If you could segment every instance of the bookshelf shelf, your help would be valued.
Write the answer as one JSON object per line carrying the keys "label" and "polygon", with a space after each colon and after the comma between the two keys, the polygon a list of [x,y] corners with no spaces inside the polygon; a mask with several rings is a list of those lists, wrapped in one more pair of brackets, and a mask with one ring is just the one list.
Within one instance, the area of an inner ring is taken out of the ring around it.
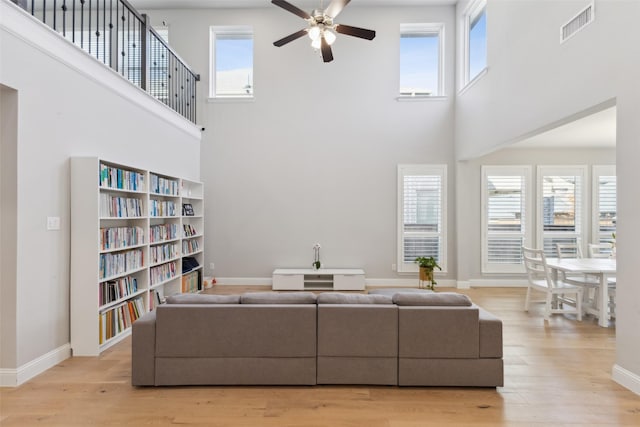
{"label": "bookshelf shelf", "polygon": [[100,283],[114,280],[120,278],[132,275],[141,271],[143,271],[147,269],[146,265],[141,267],[130,270],[114,275],[108,276],[110,277],[100,278],[99,276],[99,281]]}
{"label": "bookshelf shelf", "polygon": [[143,243],[135,245],[109,249],[101,250],[98,252],[101,254],[112,253],[117,252],[121,252],[133,249],[146,247],[145,246],[147,245]]}
{"label": "bookshelf shelf", "polygon": [[[96,356],[131,333],[131,325],[137,318],[164,301],[167,296],[185,291],[196,292],[202,289],[204,207],[202,183],[183,179],[93,157],[72,157],[71,162],[71,343],[73,356]],[[192,205],[196,216],[184,218],[181,211],[185,203]],[[197,235],[184,237],[185,226],[190,230],[197,230]],[[185,288],[182,274],[189,274],[189,286]],[[188,266],[190,273],[183,273],[183,259]],[[198,249],[187,254],[183,251],[183,247]]]}
{"label": "bookshelf shelf", "polygon": [[180,259],[181,257],[182,256],[178,256],[168,259],[164,260],[153,263],[150,264],[150,267],[155,267],[172,262]]}
{"label": "bookshelf shelf", "polygon": [[175,281],[181,277],[178,275],[172,277],[162,281],[156,284],[154,284],[150,286],[150,290],[156,290],[163,287],[164,286],[173,281]]}
{"label": "bookshelf shelf", "polygon": [[139,290],[132,294],[126,296],[115,301],[102,305],[98,308],[99,312],[103,312],[107,310],[115,307],[126,301],[134,298],[137,296],[145,294],[146,290],[147,289],[141,289],[143,290]]}

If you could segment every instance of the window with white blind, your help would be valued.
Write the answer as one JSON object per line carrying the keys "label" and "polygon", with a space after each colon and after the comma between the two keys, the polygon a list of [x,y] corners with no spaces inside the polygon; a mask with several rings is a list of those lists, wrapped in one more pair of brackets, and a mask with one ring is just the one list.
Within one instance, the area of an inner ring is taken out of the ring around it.
{"label": "window with white blind", "polygon": [[611,243],[613,240],[613,235],[616,231],[617,209],[617,192],[616,169],[615,165],[609,166],[593,166],[592,205],[593,206],[592,219],[593,228],[592,233],[592,243]]}
{"label": "window with white blind", "polygon": [[522,246],[527,246],[531,240],[531,180],[531,166],[482,166],[482,273],[505,273],[524,272],[524,267],[522,261]]}
{"label": "window with white blind", "polygon": [[556,244],[574,244],[583,245],[584,241],[583,237],[585,232],[585,186],[586,166],[538,166],[537,208],[538,226],[538,246],[543,248],[547,256],[556,256]]}
{"label": "window with white blind", "polygon": [[443,270],[446,271],[446,176],[447,169],[446,165],[398,165],[398,255],[397,272],[418,272],[418,267],[414,260],[418,257],[434,257]]}
{"label": "window with white blind", "polygon": [[224,27],[210,27],[211,59],[210,69],[211,73],[210,82],[210,97],[227,98],[252,98],[254,93],[253,78],[253,53],[254,39],[252,26],[224,26]]}

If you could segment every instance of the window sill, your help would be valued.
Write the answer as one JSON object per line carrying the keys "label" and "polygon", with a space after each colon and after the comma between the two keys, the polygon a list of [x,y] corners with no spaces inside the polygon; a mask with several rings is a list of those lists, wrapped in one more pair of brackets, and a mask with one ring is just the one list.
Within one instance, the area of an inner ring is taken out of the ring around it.
{"label": "window sill", "polygon": [[442,101],[447,99],[447,96],[418,95],[414,96],[408,95],[402,95],[395,98],[399,102],[415,102],[436,101]]}
{"label": "window sill", "polygon": [[477,81],[479,81],[482,77],[488,73],[488,67],[485,67],[484,69],[462,88],[460,90],[458,93],[459,96],[463,94],[470,88],[475,85]]}
{"label": "window sill", "polygon": [[255,100],[254,96],[229,96],[225,97],[209,97],[207,100],[208,103],[247,103],[254,102]]}

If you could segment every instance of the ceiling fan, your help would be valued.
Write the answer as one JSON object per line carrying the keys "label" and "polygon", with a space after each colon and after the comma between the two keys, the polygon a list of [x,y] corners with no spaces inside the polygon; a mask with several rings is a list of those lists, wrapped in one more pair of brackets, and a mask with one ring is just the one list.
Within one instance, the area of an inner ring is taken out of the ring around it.
{"label": "ceiling fan", "polygon": [[314,10],[310,13],[304,11],[284,0],[272,0],[272,3],[302,18],[308,22],[309,27],[301,30],[274,42],[275,46],[280,47],[301,37],[308,35],[312,41],[311,46],[316,49],[320,49],[324,63],[334,60],[333,56],[331,46],[336,40],[336,33],[352,36],[369,40],[375,39],[376,31],[340,24],[334,23],[334,20],[343,9],[351,0],[332,0],[325,10],[318,9]]}

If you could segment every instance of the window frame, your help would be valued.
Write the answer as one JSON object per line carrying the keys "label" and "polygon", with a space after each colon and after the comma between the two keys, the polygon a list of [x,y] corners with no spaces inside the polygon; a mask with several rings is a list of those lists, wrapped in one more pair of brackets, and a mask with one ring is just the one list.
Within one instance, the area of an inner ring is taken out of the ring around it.
{"label": "window frame", "polygon": [[397,258],[396,269],[398,273],[417,273],[419,269],[417,264],[413,262],[409,263],[404,263],[404,239],[405,235],[404,226],[404,177],[409,175],[439,176],[441,180],[440,221],[441,226],[439,232],[422,232],[440,236],[439,255],[438,263],[442,268],[441,273],[447,273],[447,217],[448,213],[447,206],[447,164],[399,164],[397,168]]}
{"label": "window frame", "polygon": [[[528,246],[532,240],[534,219],[533,221],[533,203],[532,166],[528,165],[505,165],[503,166],[481,165],[481,219],[482,223],[481,250],[481,273],[525,273],[525,268],[521,258],[519,264],[493,263],[489,263],[489,238],[494,235],[509,237],[517,235],[522,235],[523,246]],[[490,232],[488,223],[489,219],[488,210],[489,199],[487,191],[488,176],[517,176],[521,176],[523,180],[524,191],[522,192],[524,199],[522,206],[523,215],[521,232],[517,233],[495,232]]]}
{"label": "window frame", "polygon": [[[581,248],[583,252],[587,254],[585,245],[588,228],[589,212],[588,206],[589,184],[586,165],[570,165],[566,166],[556,165],[551,166],[537,166],[536,205],[536,235],[537,247],[544,249],[544,239],[550,235],[557,238],[575,238],[577,243]],[[544,207],[544,194],[543,181],[545,176],[581,176],[580,193],[580,203],[575,203],[576,214],[574,219],[581,222],[575,225],[575,232],[545,232],[544,227],[544,217],[543,213]],[[553,254],[549,253],[548,255],[556,255],[554,250]]]}
{"label": "window frame", "polygon": [[[616,171],[616,165],[592,165],[592,204],[592,216],[591,221],[592,225],[591,238],[591,243],[599,244],[604,243],[610,243],[613,239],[610,231],[604,233],[600,232],[600,189],[599,180],[601,176],[617,176]],[[616,218],[617,216],[617,177],[616,179]],[[614,233],[618,227],[614,225]]]}
{"label": "window frame", "polygon": [[437,71],[438,75],[437,80],[437,93],[429,95],[425,94],[411,95],[402,93],[400,85],[401,80],[400,59],[402,52],[400,44],[399,55],[398,67],[399,71],[398,90],[398,99],[432,99],[446,96],[445,89],[445,68],[444,64],[445,56],[445,23],[400,23],[400,40],[404,34],[431,35],[436,35],[438,38],[438,60]]}
{"label": "window frame", "polygon": [[[255,82],[254,77],[255,62],[255,40],[253,27],[249,25],[235,25],[231,26],[210,26],[209,63],[209,100],[253,100],[255,96]],[[217,94],[216,83],[217,70],[216,67],[216,42],[219,35],[231,36],[235,35],[242,36],[250,36],[253,42],[251,57],[252,57],[252,90],[251,94],[235,94],[221,95]]]}
{"label": "window frame", "polygon": [[[472,76],[470,74],[471,45],[470,41],[471,31],[471,23],[478,15],[484,11],[486,17],[487,12],[487,0],[474,0],[469,3],[463,14],[461,25],[462,31],[463,48],[461,65],[461,92],[485,74],[488,68],[488,60],[486,51],[485,53],[485,65],[483,69],[479,71],[476,75]],[[485,31],[485,38],[487,37],[488,31]]]}

